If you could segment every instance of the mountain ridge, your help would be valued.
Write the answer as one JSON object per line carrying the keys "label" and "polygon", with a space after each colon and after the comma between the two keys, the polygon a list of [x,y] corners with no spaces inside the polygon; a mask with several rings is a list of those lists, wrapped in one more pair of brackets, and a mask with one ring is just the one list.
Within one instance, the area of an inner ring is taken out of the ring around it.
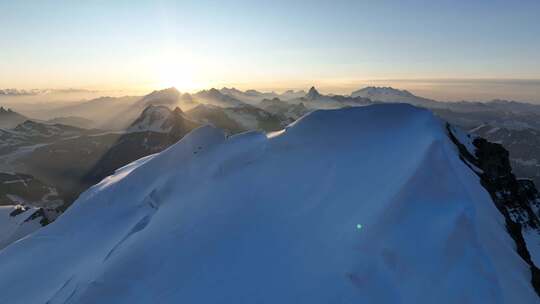
{"label": "mountain ridge", "polygon": [[[393,303],[456,303],[465,298],[473,302],[537,303],[538,298],[531,284],[526,262],[517,255],[513,240],[504,228],[504,219],[476,175],[460,157],[458,149],[448,136],[444,123],[427,110],[403,104],[381,104],[363,107],[312,111],[280,132],[267,135],[257,132],[244,133],[227,138],[223,132],[210,126],[197,128],[167,150],[135,161],[86,191],[68,211],[55,222],[0,252],[0,300],[12,303],[75,301],[81,303],[112,301],[116,303],[144,303],[156,296],[164,303],[190,302],[207,303],[330,303],[335,301]],[[42,254],[39,260],[33,257],[51,246],[56,249],[55,254]]]}

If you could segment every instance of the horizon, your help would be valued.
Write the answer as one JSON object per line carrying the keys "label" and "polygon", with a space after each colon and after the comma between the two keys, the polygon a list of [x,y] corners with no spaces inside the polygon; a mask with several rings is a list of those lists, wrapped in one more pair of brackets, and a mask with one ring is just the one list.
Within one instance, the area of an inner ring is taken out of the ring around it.
{"label": "horizon", "polygon": [[[487,102],[495,100],[505,100],[536,104],[540,103],[540,79],[404,79],[384,80],[373,80],[359,81],[337,85],[303,83],[302,86],[289,86],[285,84],[278,86],[265,86],[253,87],[246,83],[222,84],[190,90],[181,90],[175,86],[129,89],[96,89],[66,87],[60,88],[4,88],[0,87],[0,91],[4,90],[6,94],[0,94],[0,98],[8,99],[13,98],[24,100],[49,101],[45,97],[52,96],[60,101],[71,101],[75,102],[103,97],[142,96],[149,94],[154,91],[158,91],[170,88],[175,88],[181,93],[193,94],[203,90],[229,88],[237,89],[242,91],[253,90],[265,93],[281,93],[290,90],[307,92],[311,87],[315,87],[319,92],[325,95],[342,95],[346,96],[357,90],[369,87],[388,87],[399,90],[405,90],[417,96],[444,102],[457,102],[461,101],[474,102]],[[519,94],[507,91],[510,86],[519,89]],[[16,91],[9,94],[10,89]]]}
{"label": "horizon", "polygon": [[170,1],[143,1],[104,3],[97,2],[73,3],[68,1],[2,2],[0,8],[6,15],[0,22],[4,39],[2,49],[3,67],[0,73],[0,88],[34,89],[39,88],[70,88],[133,93],[139,94],[173,86],[182,92],[191,92],[212,87],[235,87],[243,90],[251,88],[263,91],[282,91],[288,89],[305,89],[313,85],[325,93],[345,94],[365,86],[389,86],[410,91],[418,95],[442,101],[504,99],[540,103],[540,28],[536,14],[540,9],[539,1],[527,0],[517,4],[504,1],[445,1],[435,4],[413,1],[404,7],[391,1],[364,2],[342,1],[331,3],[300,1],[292,3],[279,2],[266,4],[237,1],[229,3]]}

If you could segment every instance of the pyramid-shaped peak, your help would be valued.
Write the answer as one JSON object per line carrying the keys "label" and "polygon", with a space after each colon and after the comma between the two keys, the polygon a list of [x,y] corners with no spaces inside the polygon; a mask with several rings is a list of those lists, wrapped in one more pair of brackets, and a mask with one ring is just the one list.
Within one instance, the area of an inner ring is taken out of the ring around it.
{"label": "pyramid-shaped peak", "polygon": [[312,86],[309,90],[306,96],[307,99],[315,99],[321,96],[319,92],[318,92],[314,86]]}

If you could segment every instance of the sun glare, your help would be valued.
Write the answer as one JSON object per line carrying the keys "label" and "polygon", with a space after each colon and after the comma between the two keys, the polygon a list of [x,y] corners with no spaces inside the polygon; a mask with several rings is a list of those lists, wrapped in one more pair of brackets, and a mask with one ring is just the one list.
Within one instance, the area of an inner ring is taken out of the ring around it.
{"label": "sun glare", "polygon": [[176,88],[182,92],[189,92],[194,91],[200,89],[205,86],[195,81],[193,76],[189,72],[181,71],[167,71],[162,74],[161,79],[158,85],[163,88],[172,87]]}
{"label": "sun glare", "polygon": [[154,79],[156,79],[156,84],[157,88],[175,87],[181,92],[191,92],[205,88],[209,84],[201,80],[200,71],[202,67],[194,57],[179,53],[172,54],[168,54],[159,56],[160,58],[159,63],[154,66]]}

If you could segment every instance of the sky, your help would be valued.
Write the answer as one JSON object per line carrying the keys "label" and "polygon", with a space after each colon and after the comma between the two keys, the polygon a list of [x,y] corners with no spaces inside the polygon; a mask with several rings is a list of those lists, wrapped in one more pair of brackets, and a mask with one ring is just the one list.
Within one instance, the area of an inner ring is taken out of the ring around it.
{"label": "sky", "polygon": [[173,86],[182,91],[191,91],[214,86],[230,86],[271,90],[316,86],[323,92],[346,93],[365,85],[388,85],[415,90],[429,97],[436,97],[443,100],[495,98],[540,101],[540,0],[510,1],[491,0],[391,1],[378,0],[370,1],[279,1],[137,1],[78,1],[14,1],[0,0],[0,88],[85,88],[95,90],[145,91]]}

